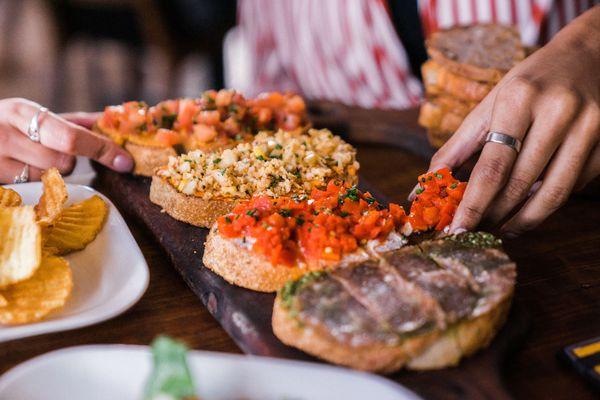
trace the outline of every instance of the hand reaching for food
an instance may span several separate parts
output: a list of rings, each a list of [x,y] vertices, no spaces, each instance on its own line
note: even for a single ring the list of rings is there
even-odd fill
[[[451,232],[474,229],[483,218],[500,226],[501,231],[509,237],[534,228],[563,204],[574,190],[584,186],[600,174],[600,58],[600,43],[597,39],[600,34],[600,7],[596,7],[578,18],[561,32],[548,44],[514,67],[469,115],[448,142],[434,155],[430,167],[430,172],[443,167],[456,168],[482,148],[481,154],[473,170],[462,201],[451,225]]]
[[[17,98],[0,100],[0,167],[0,183],[13,183],[39,180],[44,170],[55,167],[64,175],[69,174],[75,166],[75,156],[79,155],[91,158],[119,172],[126,172],[132,169],[133,161],[128,153],[110,140],[93,133],[88,128],[94,114],[84,114],[76,113],[63,116],[55,114],[31,101]]]

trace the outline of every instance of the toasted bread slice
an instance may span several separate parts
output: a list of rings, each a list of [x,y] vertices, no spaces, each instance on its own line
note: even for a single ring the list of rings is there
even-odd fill
[[[429,60],[422,65],[422,73],[424,84],[429,95],[445,95],[468,102],[480,102],[491,90],[494,84],[479,82],[459,75],[452,72],[447,68],[444,67],[433,60]]]
[[[138,175],[152,177],[155,169],[163,165],[167,164],[170,156],[176,156],[177,154],[174,148],[163,146],[157,143],[150,138],[144,138],[140,137],[127,139],[114,130],[114,132],[103,130],[96,123],[93,127],[93,131],[99,134],[110,137],[114,141],[125,148],[131,155],[134,161],[134,165],[133,174]]]
[[[272,326],[274,333],[284,344],[295,347],[305,352],[333,363],[360,370],[384,373],[391,373],[401,368],[411,359],[419,354],[424,348],[433,343],[440,336],[440,332],[433,330],[423,334],[408,338],[398,346],[387,346],[383,344],[367,345],[351,348],[341,344],[327,332],[311,326],[304,326],[297,321],[282,304],[281,300],[278,295],[275,301],[272,318]]]
[[[236,199],[228,199],[224,198],[216,199],[204,199],[200,197],[185,194],[178,191],[168,182],[164,179],[153,175],[151,184],[149,197],[152,202],[162,207],[165,212],[177,220],[201,227],[211,227],[219,216],[229,213],[234,208],[237,203]]]
[[[310,264],[300,263],[294,266],[280,265],[274,265],[263,255],[255,253],[251,250],[251,244],[240,238],[229,239],[222,236],[215,224],[207,237],[203,258],[204,265],[225,279],[229,283],[249,289],[262,292],[273,292],[279,290],[288,282],[299,278],[307,272],[329,270],[342,267],[349,264],[364,261],[382,251],[401,247],[406,241],[400,242],[394,239],[387,241],[379,248],[375,246],[360,248],[351,253],[344,255],[339,262],[322,260]]]
[[[272,318],[272,325],[274,333],[284,344],[292,346],[330,362],[361,370],[383,373],[391,373],[405,366],[414,370],[424,370],[437,369],[457,365],[461,358],[472,354],[476,351],[487,346],[506,319],[511,303],[511,296],[507,296],[499,305],[488,312],[473,319],[464,320],[442,331],[434,330],[406,337],[399,345],[386,346],[382,344],[354,347],[343,345],[328,333],[313,327],[301,325],[282,304],[279,296],[275,302]]]
[[[305,265],[299,265],[291,267],[282,265],[272,265],[266,258],[254,253],[243,246],[240,239],[228,239],[219,234],[217,228],[213,226],[206,240],[203,261],[205,266],[225,279],[229,283],[249,289],[262,292],[273,292],[279,289],[290,280],[296,279],[311,270]]]
[[[124,147],[131,155],[135,163],[133,171],[134,174],[149,177],[153,175],[155,169],[163,165],[167,164],[170,156],[176,156],[176,151],[171,147],[158,147],[141,145],[130,142],[126,142]]]
[[[283,342],[326,360],[354,368],[378,372],[391,372],[405,366],[411,369],[433,369],[456,365],[461,359],[488,345],[507,317],[514,291],[517,267],[502,250],[498,239],[485,232],[473,232],[431,240],[425,240],[416,245],[381,253],[379,257],[326,272],[309,274],[287,284],[277,294],[272,320],[274,334]]]
[[[449,108],[434,98],[422,104],[419,115],[419,124],[424,127],[437,130],[443,132],[455,132],[460,126],[470,110],[466,107],[456,108]]]
[[[495,24],[482,24],[466,27],[457,27],[436,32],[427,40],[426,45],[428,53],[432,59],[455,74],[477,81],[495,83],[499,81],[509,69],[525,58],[526,52],[522,44],[518,33],[514,28]]]

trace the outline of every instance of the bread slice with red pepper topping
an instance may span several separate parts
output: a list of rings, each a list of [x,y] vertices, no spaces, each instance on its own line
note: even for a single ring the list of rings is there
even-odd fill
[[[238,92],[223,89],[217,92],[213,90],[204,92],[200,98],[167,100],[151,107],[142,102],[131,101],[118,106],[108,106],[94,126],[94,131],[107,136],[130,151],[136,164],[134,174],[152,176],[155,169],[166,164],[170,155],[176,155],[178,150],[182,148],[186,151],[199,150],[210,152],[233,147],[241,143],[251,141],[256,133],[262,130],[271,130],[282,129],[298,133],[305,131],[309,125],[307,118],[305,103],[301,97],[293,94],[267,93],[252,99],[246,99]]]
[[[403,209],[395,204],[383,209],[370,194],[363,194],[354,187],[334,180],[330,182],[325,190],[314,189],[310,196],[301,198],[256,196],[250,200],[237,205],[232,212],[218,218],[206,240],[203,261],[204,265],[218,274],[230,283],[253,290],[267,292],[276,291],[291,279],[295,279],[308,272],[335,268],[349,263],[368,259],[382,252],[402,247],[408,242],[400,233],[406,218]]]
[[[310,196],[270,198],[266,196],[256,196],[247,201],[241,202],[229,213],[218,218],[207,238],[203,260],[205,266],[217,273],[230,283],[253,290],[269,292],[281,288],[284,283],[309,272],[333,269],[356,262],[379,258],[382,254],[403,247],[407,242],[405,236],[413,232],[439,231],[449,224],[464,190],[464,185],[453,178],[448,169],[432,172],[419,177],[420,189],[408,215],[396,203],[383,208],[369,193],[362,193],[354,186],[334,180],[329,182],[326,189],[313,189]]]

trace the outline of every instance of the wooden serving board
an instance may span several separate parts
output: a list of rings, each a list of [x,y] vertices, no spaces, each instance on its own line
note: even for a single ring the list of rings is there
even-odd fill
[[[138,178],[128,175],[120,175],[97,166],[98,174],[96,186],[107,188],[104,192],[123,212],[140,220],[153,235],[169,256],[174,266],[194,293],[198,296],[209,311],[245,353],[304,360],[314,360],[311,356],[281,343],[273,334],[271,328],[271,317],[274,295],[256,292],[231,285],[202,265],[204,243],[208,230],[191,226],[174,220],[148,199],[150,180],[146,178]],[[463,361],[459,367],[439,371],[423,372],[402,371],[391,377],[413,389],[426,398],[439,399],[487,398],[494,399],[510,398],[501,382],[500,367],[512,347],[519,342],[527,330],[526,318],[520,310],[513,309],[508,321],[489,348]],[[385,199],[365,183],[361,183],[361,190],[368,190],[385,203]]]

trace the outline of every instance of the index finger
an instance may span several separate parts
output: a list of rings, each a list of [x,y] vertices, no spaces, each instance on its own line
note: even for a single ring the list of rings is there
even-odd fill
[[[473,170],[462,200],[456,212],[449,232],[455,232],[474,229],[482,219],[487,209],[507,180],[518,153],[512,148],[506,145],[495,143],[486,143]],[[504,86],[498,93],[493,108],[489,131],[498,132],[505,134],[522,141],[531,123],[531,105],[533,93],[525,85],[521,85],[518,81],[513,81]]]
[[[51,112],[49,112],[39,117],[40,135],[40,142],[45,146],[63,153],[83,156],[93,159],[110,168],[120,172],[129,172],[133,166],[133,160],[127,152],[108,138],[99,135],[87,129],[66,120]],[[9,118],[12,125],[25,134],[28,130],[32,118],[39,108],[38,104],[24,100],[17,103]]]

